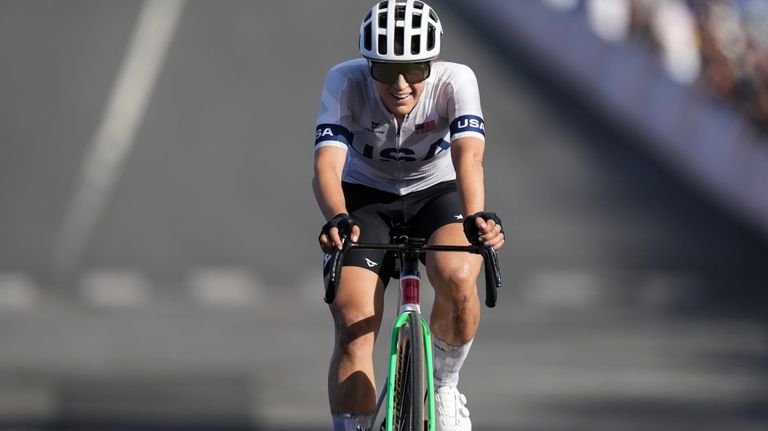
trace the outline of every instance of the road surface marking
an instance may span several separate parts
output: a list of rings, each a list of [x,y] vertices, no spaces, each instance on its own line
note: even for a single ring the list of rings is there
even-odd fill
[[[136,308],[147,305],[152,297],[152,289],[147,278],[142,272],[124,269],[102,269],[88,272],[83,277],[79,287],[82,296],[85,302],[94,307],[112,309]]]
[[[551,307],[587,307],[596,303],[599,299],[603,287],[599,278],[588,271],[550,269],[534,273],[523,287],[524,292],[528,301],[536,305]]]
[[[0,310],[23,309],[30,309],[37,305],[39,301],[39,291],[37,286],[31,278],[24,273],[16,272],[11,272],[7,273],[0,273]]]
[[[188,277],[187,283],[190,295],[199,304],[206,306],[237,307],[253,306],[262,295],[264,290],[262,283],[256,279],[252,273],[244,268],[230,267],[209,267],[207,268],[198,268],[191,271]]]
[[[147,0],[143,4],[134,33],[119,73],[116,79],[103,116],[84,157],[84,161],[68,211],[65,215],[53,253],[54,268],[62,274],[69,274],[78,263],[94,228],[100,219],[134,141],[135,135],[139,127],[183,8],[184,0]]]

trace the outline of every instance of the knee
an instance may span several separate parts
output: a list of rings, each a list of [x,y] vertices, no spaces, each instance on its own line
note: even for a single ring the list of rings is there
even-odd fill
[[[378,327],[375,315],[361,312],[333,312],[334,319],[336,346],[343,354],[354,356],[370,355],[372,353],[376,334]]]
[[[478,274],[470,264],[461,262],[437,272],[437,275],[433,278],[432,282],[435,287],[437,296],[459,308],[463,308],[477,297],[476,284]]]
[[[469,262],[462,260],[457,260],[449,263],[437,266],[433,272],[433,274],[430,278],[435,282],[441,285],[449,286],[453,290],[474,288],[478,274],[473,266]]]

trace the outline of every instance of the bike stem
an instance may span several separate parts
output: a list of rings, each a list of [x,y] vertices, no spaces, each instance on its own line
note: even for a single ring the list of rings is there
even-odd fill
[[[420,313],[420,278],[417,268],[414,273],[406,274],[401,273],[400,278],[400,302],[399,313],[401,314],[407,311],[415,311]]]
[[[421,248],[424,244],[420,242],[415,244],[413,240],[409,240],[412,248],[407,251],[402,252],[400,256],[401,261],[400,274],[400,302],[399,313],[401,314],[407,311],[415,311],[421,314],[420,303],[420,286],[419,257],[422,252]]]

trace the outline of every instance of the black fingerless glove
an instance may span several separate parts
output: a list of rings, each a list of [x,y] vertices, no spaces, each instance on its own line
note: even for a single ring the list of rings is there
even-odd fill
[[[331,228],[336,227],[339,231],[339,237],[347,237],[351,235],[353,225],[354,226],[358,224],[346,213],[339,213],[331,219],[322,227],[321,232],[319,236],[322,236],[324,234],[330,238],[329,232]]]
[[[481,218],[486,221],[493,220],[497,225],[501,226],[501,233],[504,233],[503,227],[500,219],[495,212],[481,211],[466,217],[463,222],[464,233],[471,244],[476,245],[482,245],[482,242],[479,237],[480,235],[478,227],[476,225],[476,219]]]

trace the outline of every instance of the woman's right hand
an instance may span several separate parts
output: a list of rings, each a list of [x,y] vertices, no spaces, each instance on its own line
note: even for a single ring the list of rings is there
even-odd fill
[[[360,229],[356,222],[347,213],[339,213],[331,219],[322,227],[321,232],[318,238],[321,249],[328,254],[335,249],[341,250],[343,246],[342,238],[347,238],[353,242],[357,242],[360,235]]]

